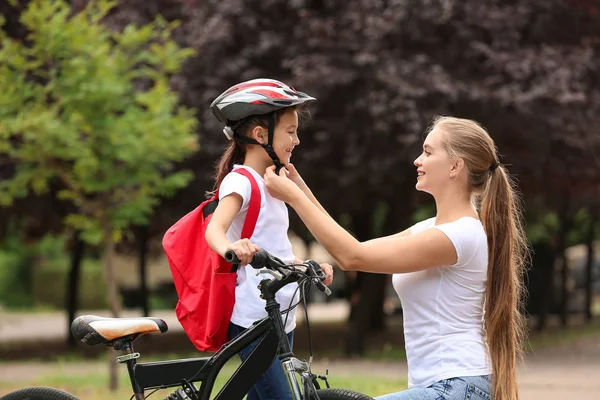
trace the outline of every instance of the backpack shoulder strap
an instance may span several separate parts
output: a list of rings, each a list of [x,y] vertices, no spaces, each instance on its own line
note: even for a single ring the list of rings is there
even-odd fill
[[[255,179],[251,172],[250,172],[244,168],[237,168],[234,172],[244,175],[250,181],[251,187],[251,193],[247,215],[242,229],[241,238],[245,238],[249,239],[252,235],[254,231],[260,211],[261,203],[261,194]]]

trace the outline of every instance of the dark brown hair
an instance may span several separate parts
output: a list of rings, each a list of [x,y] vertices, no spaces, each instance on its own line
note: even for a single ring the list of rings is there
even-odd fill
[[[469,183],[475,199],[488,240],[488,261],[484,324],[486,332],[486,339],[493,369],[492,398],[496,400],[515,400],[519,398],[517,383],[517,360],[521,357],[525,333],[525,321],[521,312],[524,297],[523,276],[524,270],[529,260],[529,250],[523,226],[520,199],[516,186],[505,167],[498,164],[498,156],[494,142],[487,132],[476,121],[449,117],[439,117],[434,121],[433,128],[440,128],[444,133],[445,149],[451,157],[463,159],[469,172]]]

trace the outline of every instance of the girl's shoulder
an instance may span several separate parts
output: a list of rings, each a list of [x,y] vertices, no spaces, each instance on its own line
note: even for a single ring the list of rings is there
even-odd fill
[[[268,191],[265,190],[264,185],[264,180],[256,171],[249,167],[236,164],[231,172],[228,173],[224,178],[219,188],[219,197],[220,199],[232,193],[238,193],[243,199],[245,205],[248,201],[252,192],[253,185],[255,182],[258,195],[261,196],[269,196]],[[244,174],[240,173],[239,170],[244,170]]]

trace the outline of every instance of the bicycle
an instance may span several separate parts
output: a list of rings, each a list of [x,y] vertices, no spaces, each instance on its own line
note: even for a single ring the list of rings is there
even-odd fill
[[[261,273],[270,274],[274,278],[261,280],[258,288],[266,302],[267,317],[256,322],[242,333],[225,344],[211,357],[183,359],[142,363],[136,363],[141,354],[134,351],[132,342],[143,334],[168,331],[167,325],[163,320],[155,318],[105,318],[89,315],[78,317],[72,322],[71,331],[76,338],[89,345],[104,344],[124,353],[117,358],[117,362],[126,364],[133,391],[132,399],[140,400],[145,399],[160,389],[180,387],[165,398],[165,400],[208,400],[213,392],[215,380],[224,365],[240,351],[255,340],[261,339],[249,357],[242,362],[216,396],[215,400],[231,400],[242,399],[253,385],[269,367],[277,355],[289,382],[293,400],[373,400],[369,396],[350,390],[330,387],[326,377],[312,374],[310,363],[296,358],[291,350],[281,317],[280,305],[275,298],[276,292],[289,283],[298,282],[298,289],[303,289],[304,284],[311,283],[321,291],[330,294],[329,290],[322,282],[326,276],[316,261],[309,260],[299,264],[286,264],[263,249],[255,254],[251,265]],[[2,400],[78,400],[75,396],[58,389],[35,387],[18,390],[4,396]],[[224,257],[229,262],[237,265],[241,261],[229,250]],[[308,313],[306,318],[309,339],[310,359],[312,361],[312,349]],[[318,379],[324,380],[327,388],[321,388]],[[146,390],[155,390],[146,396]],[[288,309],[298,306],[299,302]]]

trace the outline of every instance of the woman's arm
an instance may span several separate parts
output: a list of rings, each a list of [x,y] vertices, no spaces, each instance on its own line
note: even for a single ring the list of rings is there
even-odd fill
[[[374,240],[386,240],[409,236],[413,234],[411,228],[409,228],[402,231],[400,232],[395,234],[371,240],[364,242],[364,244],[368,244]]]
[[[298,187],[282,175],[276,176],[271,168],[265,175],[267,186],[271,194],[285,201],[293,207],[310,231],[326,250],[338,261],[341,268],[345,270],[358,270],[367,272],[390,273],[410,272],[438,266],[455,264],[457,260],[457,254],[453,244],[445,234],[436,229],[431,229],[412,236],[406,231],[390,237],[376,239],[363,243],[359,242],[340,226],[331,218],[323,214]]]

